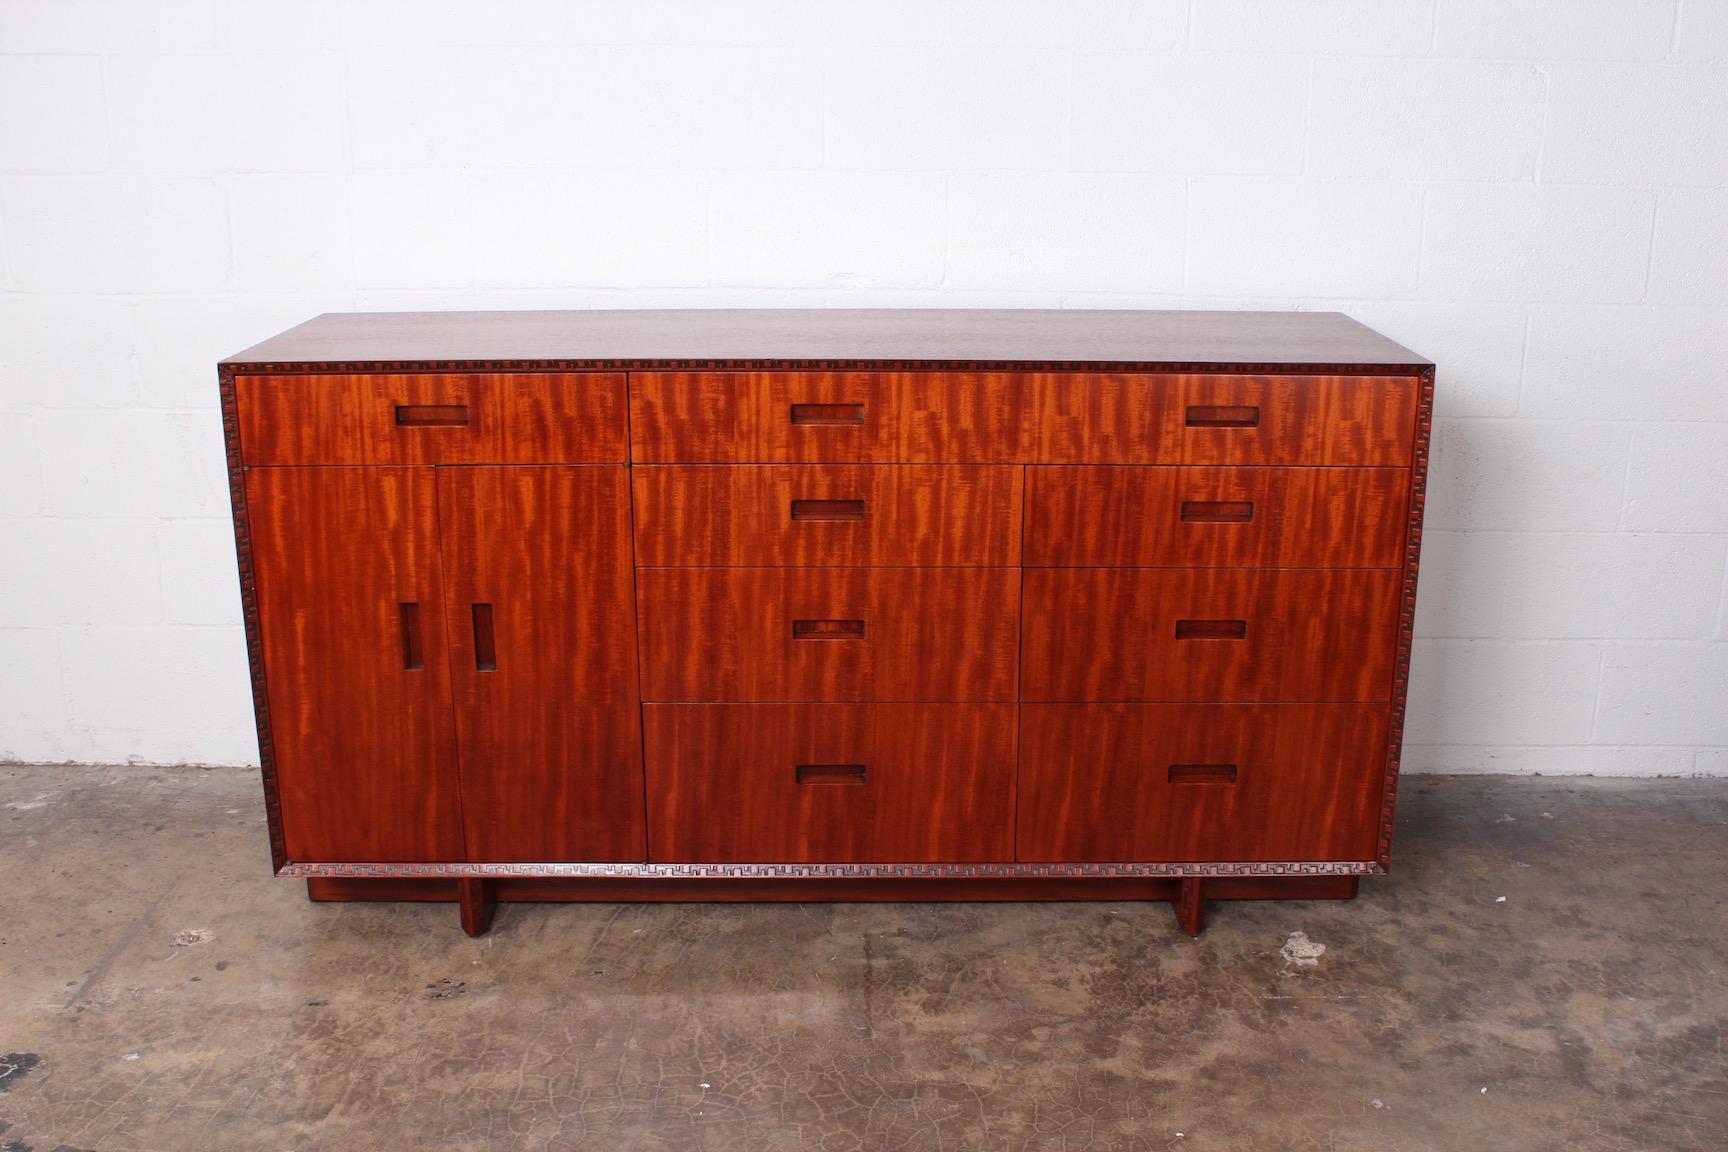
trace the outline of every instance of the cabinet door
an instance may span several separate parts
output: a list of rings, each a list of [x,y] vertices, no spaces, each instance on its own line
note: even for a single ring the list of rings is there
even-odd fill
[[[447,620],[461,765],[468,858],[494,862],[643,860],[645,856],[639,698],[637,688],[628,472],[623,466],[478,466],[439,469],[439,496],[448,606]]]
[[[252,468],[245,476],[263,655],[287,854],[300,862],[414,862],[464,859],[439,554],[436,488],[432,467]]]

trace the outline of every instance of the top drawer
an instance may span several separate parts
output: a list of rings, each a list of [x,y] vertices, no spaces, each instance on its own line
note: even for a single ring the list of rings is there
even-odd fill
[[[242,459],[249,465],[337,464],[431,464],[623,462],[627,457],[625,376],[621,373],[417,373],[409,374],[238,376],[236,388]]]
[[[1035,409],[1038,434],[1035,455],[1043,463],[1193,464],[1402,466],[1410,464],[1419,388],[1415,377],[1363,376],[1274,376],[1211,374],[1091,375],[1035,377],[1029,405]]]
[[[982,463],[1022,461],[1034,436],[1023,403],[1028,375],[956,371],[952,372],[652,372],[631,374],[632,457],[641,462],[712,463],[827,463],[831,462]]]

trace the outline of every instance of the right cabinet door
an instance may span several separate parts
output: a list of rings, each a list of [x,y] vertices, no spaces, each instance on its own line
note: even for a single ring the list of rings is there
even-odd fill
[[[444,547],[451,681],[455,702],[468,859],[495,862],[644,860],[645,844],[627,468],[620,466],[513,466],[439,468],[439,520]]]

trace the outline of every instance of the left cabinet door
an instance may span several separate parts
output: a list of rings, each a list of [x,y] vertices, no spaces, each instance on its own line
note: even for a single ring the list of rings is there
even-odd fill
[[[463,860],[464,850],[438,531],[437,484],[433,467],[339,467],[251,468],[245,478],[262,645],[284,834],[289,859],[302,862],[411,862]]]

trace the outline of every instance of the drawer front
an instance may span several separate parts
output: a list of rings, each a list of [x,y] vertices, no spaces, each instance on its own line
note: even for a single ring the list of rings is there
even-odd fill
[[[1024,700],[1065,702],[1128,701],[1369,702],[1390,699],[1400,573],[1393,571],[1100,569],[1028,569],[1026,573],[1022,678]]]
[[[649,372],[631,374],[632,458],[639,462],[720,463],[836,462],[980,463],[1020,461],[1031,438],[1022,402],[1025,377],[1012,374],[965,372],[918,372],[690,373]]]
[[[1151,467],[1080,466],[1028,468],[1027,565],[1088,566],[1323,568],[1398,568],[1405,537],[1409,478],[1407,470],[1384,468]]]
[[[820,465],[670,466],[652,465],[633,468],[637,563],[647,565],[1011,565],[1019,563],[1022,469],[1013,466],[927,465]]]
[[[249,465],[544,463],[624,462],[627,458],[626,393],[623,373],[560,374],[538,373],[242,376],[235,381],[243,460]]]
[[[1377,704],[1298,704],[1100,705],[1035,704],[1022,706],[1018,851],[1021,861],[1369,861],[1376,857],[1390,707]]]
[[[1016,569],[770,568],[643,568],[638,570],[639,631],[645,699],[661,701],[1014,701],[1020,570]]]
[[[1419,387],[1415,377],[1341,376],[1264,376],[1182,374],[1098,375],[1059,380],[1040,378],[1032,387],[1040,442],[1036,458],[1043,463],[1194,464],[1405,466],[1411,461]]]
[[[1015,771],[1015,707],[1011,704],[975,705],[887,704],[758,704],[696,705],[650,704],[643,709],[652,859],[669,862],[929,862],[1012,860]]]

